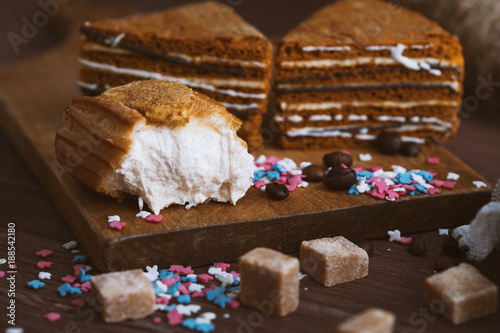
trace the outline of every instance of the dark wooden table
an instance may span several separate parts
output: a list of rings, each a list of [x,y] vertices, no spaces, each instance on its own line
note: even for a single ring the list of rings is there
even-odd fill
[[[7,227],[9,223],[15,223],[17,271],[15,285],[16,315],[16,327],[23,327],[26,332],[133,332],[137,331],[156,332],[164,331],[185,332],[185,328],[168,326],[164,321],[158,325],[152,323],[152,316],[145,319],[117,324],[105,324],[90,305],[78,310],[70,306],[70,300],[77,297],[60,298],[56,290],[61,277],[71,273],[74,265],[71,261],[74,255],[62,248],[62,244],[74,238],[45,193],[3,133],[0,134],[0,258],[7,258]],[[397,314],[396,332],[498,332],[500,325],[500,314],[494,315],[456,327],[444,319],[428,313],[423,303],[423,285],[425,278],[433,274],[435,259],[442,255],[441,244],[446,237],[440,236],[436,230],[421,234],[427,242],[427,255],[421,259],[408,254],[407,247],[389,242],[385,239],[374,241],[375,252],[370,261],[370,272],[367,278],[329,288],[323,287],[307,276],[301,282],[300,306],[298,310],[285,318],[269,318],[244,306],[237,309],[219,309],[204,299],[193,302],[202,306],[201,312],[213,311],[218,314],[214,323],[218,332],[331,332],[338,323],[356,313],[373,306],[381,307]],[[494,183],[500,178],[500,113],[498,109],[482,107],[462,120],[462,125],[456,139],[446,147],[486,178],[489,182]],[[246,18],[269,35],[278,36],[299,21],[325,1],[308,2],[301,7],[280,3],[272,5],[270,11],[262,12],[263,1],[232,1]],[[11,63],[35,54],[55,43],[62,36],[51,34],[53,22],[37,34],[18,54],[14,53],[4,37],[0,50],[0,64],[7,66]],[[0,5],[3,16],[0,26],[3,35],[20,29],[22,17],[32,15],[39,9],[34,1],[28,8],[23,4]],[[52,273],[52,280],[45,280],[47,286],[37,291],[30,290],[25,283],[37,278],[39,270],[35,265],[40,259],[35,253],[43,248],[51,249],[55,253],[47,260],[54,261],[53,267],[45,271]],[[495,252],[483,262],[476,264],[480,271],[495,283],[500,286],[500,252]],[[6,278],[0,278],[0,328],[8,327],[6,313],[10,285]],[[284,8],[291,12],[289,20],[284,24],[270,23],[269,18],[284,12]],[[144,10],[162,8],[164,4],[160,1],[140,2],[133,4]],[[58,321],[52,324],[42,317],[49,311],[60,312],[63,317]],[[206,272],[208,267],[197,267],[195,273]],[[230,267],[237,271],[237,261]],[[7,271],[6,265],[1,265],[0,270]],[[154,315],[163,317],[163,313],[158,312]],[[223,314],[229,314],[230,318],[223,318]],[[97,273],[94,267],[91,274]]]

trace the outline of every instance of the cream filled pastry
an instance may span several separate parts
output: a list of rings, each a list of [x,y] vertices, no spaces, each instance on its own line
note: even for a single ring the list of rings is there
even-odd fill
[[[246,192],[251,185],[253,174],[253,157],[247,151],[247,144],[235,134],[242,122],[226,110],[224,106],[212,99],[181,84],[163,80],[135,81],[124,86],[113,88],[96,97],[80,97],[73,99],[72,105],[66,108],[63,119],[63,128],[56,133],[56,151],[59,162],[74,177],[95,190],[117,198],[124,198],[131,195],[141,197],[155,214],[173,204],[185,205],[189,208],[210,199],[217,201],[236,203]]]

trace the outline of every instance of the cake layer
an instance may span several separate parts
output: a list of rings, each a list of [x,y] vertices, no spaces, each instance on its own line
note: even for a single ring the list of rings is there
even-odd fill
[[[97,38],[109,39],[110,43],[132,45],[164,53],[172,53],[203,56],[211,56],[230,59],[241,59],[261,61],[270,61],[272,49],[270,42],[255,28],[246,22],[230,7],[217,2],[208,1],[176,7],[163,12],[119,19],[108,19],[84,24],[82,31],[88,35],[93,35]],[[117,42],[115,39],[124,34]]]
[[[112,47],[94,43],[84,42],[82,46],[79,58],[94,62],[113,65],[118,67],[145,70],[147,71],[154,68],[158,72],[167,73],[172,76],[179,75],[210,77],[231,78],[238,77],[243,80],[248,79],[261,79],[268,80],[270,72],[270,63],[265,64],[257,61],[227,60],[223,58],[217,63],[214,61],[209,63],[197,61],[197,58],[206,59],[211,57],[190,57],[183,55],[169,56],[145,50],[130,51],[120,47]]]

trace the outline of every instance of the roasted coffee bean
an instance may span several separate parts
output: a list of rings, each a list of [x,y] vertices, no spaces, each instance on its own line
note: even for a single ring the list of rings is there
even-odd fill
[[[356,245],[366,251],[369,257],[371,257],[374,251],[373,243],[367,240],[363,240],[358,242],[357,241]]]
[[[454,257],[462,256],[463,255],[463,251],[459,248],[457,240],[453,240],[445,239],[445,241],[442,246],[442,250],[444,251],[446,255]]]
[[[316,165],[310,165],[302,170],[302,174],[306,176],[305,180],[308,182],[317,182],[322,181],[325,175],[325,171],[324,167]]]
[[[422,257],[425,255],[426,251],[426,245],[425,240],[421,237],[415,237],[411,242],[409,246],[409,252],[410,254],[415,256]]]
[[[324,178],[323,183],[331,190],[347,190],[356,183],[356,177],[357,179],[356,173],[353,169],[340,167],[336,167],[331,169],[327,176]]]
[[[383,132],[376,137],[376,143],[379,149],[382,153],[391,155],[398,154],[402,147],[402,143],[401,139],[397,133],[391,132]]]
[[[270,198],[277,200],[282,200],[289,196],[289,191],[287,187],[283,184],[277,183],[270,183],[266,185],[266,192]]]
[[[325,154],[323,157],[323,161],[325,165],[327,168],[332,167],[332,168],[336,167],[340,167],[342,163],[343,164],[349,168],[352,164],[352,157],[348,154],[341,152],[331,152],[333,153]]]
[[[402,144],[400,152],[401,155],[409,157],[414,157],[419,155],[421,151],[421,146],[418,144],[414,142],[406,142]]]
[[[458,265],[458,261],[453,258],[446,256],[442,256],[437,259],[435,263],[435,268],[437,272],[440,272],[445,270],[451,267]]]

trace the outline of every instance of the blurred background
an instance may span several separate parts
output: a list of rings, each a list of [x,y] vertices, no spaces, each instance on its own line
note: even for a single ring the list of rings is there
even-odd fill
[[[397,4],[401,3],[408,7],[419,11],[437,21],[445,28],[460,37],[466,59],[466,77],[464,98],[466,104],[461,113],[462,125],[455,140],[445,146],[482,174],[491,182],[495,182],[500,176],[500,37],[500,0],[392,0]],[[81,1],[91,8],[106,5],[116,6],[117,17],[129,13],[157,11],[194,1],[168,0],[130,0],[126,1],[104,0],[34,0],[30,1],[1,1],[0,6],[1,19],[0,24],[1,39],[0,46],[0,67],[15,63],[38,54],[56,45],[64,39],[69,26],[80,22],[71,22],[63,15],[56,15],[31,38],[28,43],[19,45],[19,51],[15,52],[7,36],[11,32],[20,33],[24,24],[23,18],[32,18],[41,8],[40,3],[50,3],[57,2],[61,6],[72,1]],[[232,7],[242,16],[272,40],[278,39],[316,10],[332,0],[217,0]],[[485,140],[496,144],[497,149],[493,151],[481,145]],[[478,89],[480,93],[486,89],[492,93],[486,98],[479,97]],[[498,165],[498,172],[486,171],[491,169],[491,163]]]

